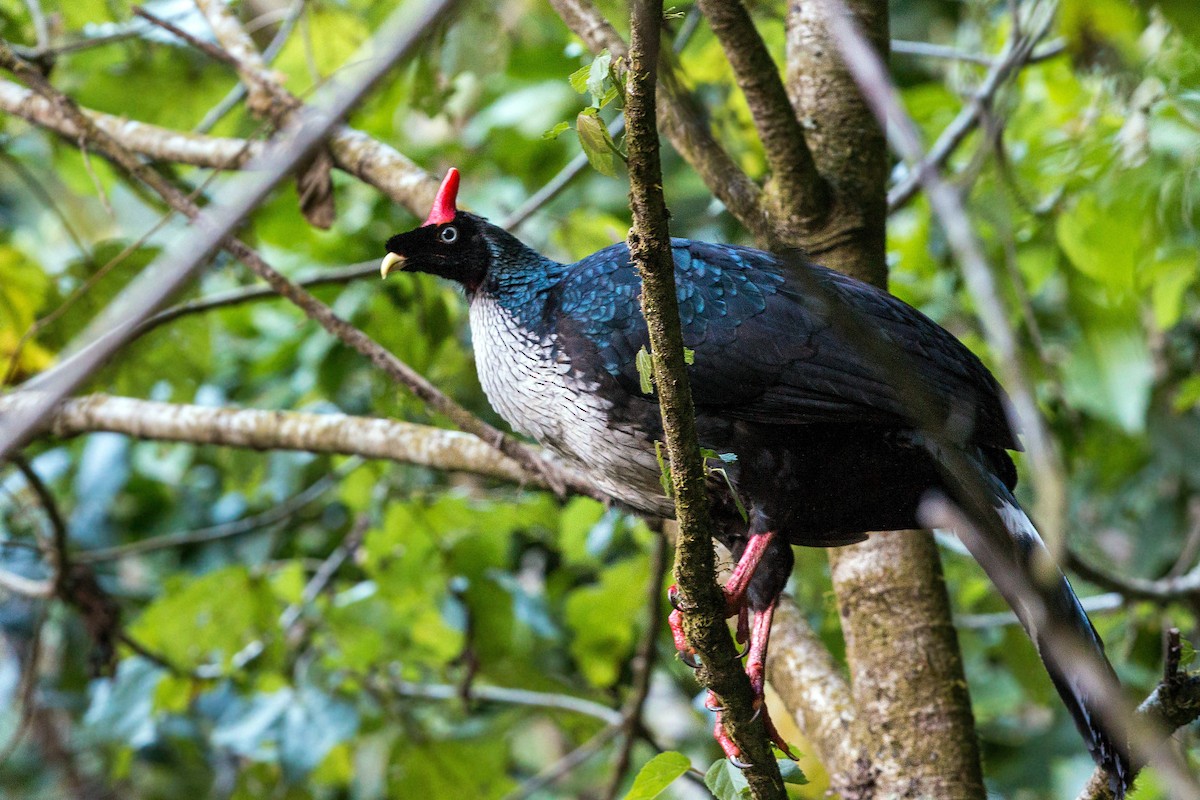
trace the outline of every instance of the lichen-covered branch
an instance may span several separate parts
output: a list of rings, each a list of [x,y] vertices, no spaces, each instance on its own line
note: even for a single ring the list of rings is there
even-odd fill
[[[874,783],[869,762],[861,745],[861,733],[857,730],[858,716],[849,686],[839,666],[828,649],[809,626],[791,597],[783,594],[776,609],[768,668],[768,680],[793,716],[830,776],[830,790],[843,798],[859,798]]]
[[[819,173],[806,143],[804,131],[799,122],[774,61],[741,0],[700,0],[699,6],[720,42],[750,109],[772,173],[767,189],[767,196],[776,219],[800,231],[819,227],[829,209],[830,193],[825,180]]]
[[[1180,643],[1178,629],[1169,632],[1170,641],[1176,649],[1175,659],[1168,653],[1167,674],[1155,689],[1137,708],[1135,724],[1146,729],[1161,731],[1157,746],[1166,746],[1162,740],[1168,735],[1200,718],[1200,674],[1187,674],[1179,671],[1178,648]],[[1115,800],[1111,787],[1112,781],[1107,771],[1098,766],[1080,794],[1077,800]],[[1141,764],[1135,763],[1133,769],[1140,772]],[[1184,794],[1175,794],[1171,796],[1187,796]]]
[[[308,316],[346,344],[368,358],[375,365],[461,429],[477,436],[539,474],[560,493],[569,485],[578,492],[595,496],[597,491],[591,485],[543,458],[533,449],[487,424],[445,395],[425,378],[358,329],[339,317],[326,305],[275,270],[254,250],[234,237],[226,236],[219,242],[222,247],[266,281],[276,292],[296,305]],[[21,60],[7,50],[0,50],[0,64],[25,73],[38,92],[61,108],[86,135],[86,139],[132,176],[141,180],[162,197],[169,206],[194,220],[200,217],[201,212],[194,202],[157,173],[149,169],[117,141],[97,129],[72,101],[35,73],[31,73]],[[89,352],[85,349],[77,356],[82,359]]]
[[[94,125],[132,152],[154,160],[217,169],[239,169],[262,154],[263,142],[194,134],[81,108]],[[347,126],[339,126],[330,135],[329,148],[337,167],[371,185],[418,217],[426,213],[436,191],[437,183],[432,177],[400,152],[362,132]],[[37,93],[10,81],[0,80],[0,110],[20,117],[35,125],[55,132],[69,139],[76,139],[81,133],[72,116]]]
[[[628,162],[633,223],[628,242],[632,260],[642,277],[642,305],[648,329],[679,533],[676,548],[676,581],[689,606],[683,624],[689,642],[702,657],[701,680],[721,701],[723,723],[749,763],[745,773],[754,798],[785,798],[786,792],[763,725],[753,707],[752,692],[725,623],[727,601],[715,578],[715,563],[704,466],[697,439],[693,406],[686,368],[668,228],[668,215],[663,196],[655,106],[655,90],[663,0],[635,0],[633,4],[626,98]]]
[[[80,109],[100,130],[120,141],[130,150],[154,160],[219,169],[238,169],[262,153],[262,142],[239,139],[207,136],[178,131],[86,109]],[[22,118],[33,124],[73,140],[83,134],[72,117],[46,98],[11,81],[0,80],[0,110]]]
[[[540,479],[475,436],[466,433],[386,419],[300,412],[225,408],[156,402],[101,394],[96,394],[67,400],[55,408],[41,430],[62,438],[100,431],[120,433],[137,438],[252,448],[263,450],[274,449],[354,455],[420,465],[447,471],[461,471],[529,485],[543,485]],[[41,402],[36,394],[14,393],[0,397],[0,419],[15,410],[19,404]]]
[[[864,103],[830,36],[827,22],[834,9],[828,2],[790,0],[786,17],[787,87],[792,104],[800,118],[806,120],[806,141],[820,174],[828,181],[833,193],[833,210],[823,226],[805,231],[803,237],[789,244],[804,248],[814,260],[880,286],[886,283],[885,243],[886,199],[883,189],[890,169],[884,132]],[[888,37],[888,6],[877,0],[851,0],[849,10],[880,52],[886,52]]]

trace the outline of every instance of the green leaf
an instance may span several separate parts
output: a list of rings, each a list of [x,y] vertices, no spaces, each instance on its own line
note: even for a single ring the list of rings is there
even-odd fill
[[[1194,645],[1187,639],[1181,639],[1181,652],[1179,666],[1185,668],[1194,662],[1196,658],[1197,652]]]
[[[635,364],[639,377],[641,391],[646,394],[652,394],[654,390],[653,380],[654,370],[652,358],[646,348],[643,346],[636,355]]]
[[[673,497],[673,483],[670,469],[670,465],[665,455],[665,447],[661,441],[655,441],[655,455],[660,471],[660,483],[667,497]]]
[[[1145,332],[1136,319],[1124,321],[1103,319],[1092,321],[1064,367],[1064,394],[1071,404],[1107,420],[1127,432],[1136,433],[1144,429],[1154,378],[1154,364]]]
[[[610,73],[612,61],[612,55],[605,49],[593,61],[589,69],[586,85],[587,90],[591,95],[594,107],[601,108],[611,99],[607,86],[610,82]]]
[[[235,668],[237,655],[260,645],[269,650],[278,646],[278,618],[285,605],[275,595],[268,580],[253,574],[242,565],[231,565],[195,578],[177,575],[168,580],[163,595],[150,605],[132,625],[130,631],[137,640],[183,668],[216,665],[224,672]]]
[[[690,768],[690,761],[683,753],[668,751],[659,754],[646,763],[639,772],[630,790],[625,796],[625,800],[652,800]]]
[[[1073,207],[1058,217],[1056,228],[1058,241],[1074,267],[1110,290],[1121,293],[1130,293],[1134,286],[1135,272],[1141,253],[1138,245],[1142,239],[1139,209],[1131,202],[1122,202],[1103,207],[1095,193],[1081,196]]]
[[[1185,380],[1179,385],[1172,402],[1172,407],[1176,413],[1183,414],[1200,404],[1200,375],[1193,375]]]
[[[599,118],[597,108],[591,107],[580,113],[576,120],[576,128],[582,148],[593,168],[607,177],[616,177],[616,171],[614,154],[618,151],[603,121]]]
[[[749,785],[741,770],[735,767],[726,759],[722,758],[714,762],[707,771],[705,775],[705,784],[717,800],[744,800],[751,796]]]
[[[693,365],[695,362],[695,351],[691,349],[684,347],[684,360],[686,365]]]
[[[586,94],[588,91],[588,83],[591,70],[591,65],[589,64],[578,69],[571,73],[568,79],[570,85],[578,94]]]
[[[798,764],[790,759],[778,759],[777,762],[783,780],[785,784],[799,785],[805,785],[809,782],[806,776]]]
[[[564,121],[557,124],[552,129],[545,131],[542,135],[543,140],[556,140],[561,134],[570,129],[570,124]]]
[[[574,635],[570,644],[570,652],[580,670],[592,686],[609,687],[615,683],[635,645],[642,597],[641,587],[646,583],[648,560],[644,555],[639,555],[615,564],[602,572],[598,583],[573,590],[565,602],[566,620]]]

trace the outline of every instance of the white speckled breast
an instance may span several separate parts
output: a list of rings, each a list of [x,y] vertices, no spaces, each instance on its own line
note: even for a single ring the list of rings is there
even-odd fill
[[[531,331],[491,297],[481,292],[471,299],[470,322],[479,379],[492,407],[515,428],[587,471],[604,492],[625,503],[648,512],[663,515],[673,514],[673,505],[662,493],[653,442],[632,426],[611,419],[613,404],[599,396],[599,381],[574,369],[564,349],[559,346],[554,333],[540,335]]]

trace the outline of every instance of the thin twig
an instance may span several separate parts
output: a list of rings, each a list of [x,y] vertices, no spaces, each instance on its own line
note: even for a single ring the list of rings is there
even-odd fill
[[[46,17],[41,7],[40,0],[24,0],[30,15],[35,34],[37,53],[42,56],[50,50],[50,27]]]
[[[920,41],[892,39],[890,45],[891,53],[920,57],[961,61],[990,67],[994,66],[1001,60],[997,57],[968,52],[949,46]],[[1066,51],[1066,39],[1058,39],[1047,44],[1031,53],[1025,63],[1030,64],[1038,63],[1054,58]]]
[[[165,30],[216,61],[227,65],[236,68],[237,62],[226,52],[212,43],[199,38],[168,21],[155,15],[141,6],[133,6],[132,13]]]
[[[348,560],[352,559],[362,543],[371,521],[369,515],[364,513],[358,516],[340,544],[322,562],[304,588],[299,602],[289,605],[280,616],[280,625],[289,639],[293,638],[296,634],[302,614],[328,586],[339,568]]]
[[[542,708],[581,714],[601,720],[611,727],[616,728],[614,735],[620,731],[623,719],[620,712],[602,704],[573,696],[506,687],[483,685],[473,685],[470,696],[476,700]],[[389,677],[382,685],[387,691],[401,696],[437,700],[461,700],[461,687],[451,684],[433,684],[417,683]]]
[[[504,796],[503,800],[523,800],[552,785],[601,751],[622,729],[618,722],[603,729],[589,740],[539,772],[532,778],[526,781],[515,790]]]
[[[1128,599],[1150,601],[1161,604],[1200,599],[1200,567],[1196,567],[1177,577],[1167,577],[1156,580],[1110,573],[1084,560],[1078,553],[1068,549],[1065,562],[1067,568],[1075,572],[1085,579],[1105,589],[1116,592]]]
[[[281,296],[270,286],[256,285],[199,298],[169,307],[147,319],[135,331],[134,338],[140,337],[156,328],[184,317],[262,300],[278,300]],[[377,277],[379,272],[378,259],[367,261],[297,279],[293,282],[300,287],[309,288],[348,283],[360,279]]]
[[[229,522],[204,528],[167,534],[112,547],[76,552],[73,559],[79,563],[97,563],[123,559],[155,551],[213,542],[253,532],[288,519],[329,490],[363,464],[363,459],[355,457],[333,472],[323,476],[302,491],[273,506],[265,512]]]
[[[991,68],[970,99],[953,121],[945,128],[923,159],[910,165],[908,174],[888,192],[888,212],[893,212],[907,204],[922,187],[922,174],[931,169],[941,169],[978,123],[982,110],[992,103],[996,94],[1021,67],[1032,62],[1035,47],[1048,32],[1054,16],[1052,11],[1045,16],[1031,33],[1023,34],[1016,30],[1000,55],[992,59]]]
[[[622,721],[621,743],[604,797],[608,800],[615,799],[629,767],[633,746],[637,740],[639,731],[643,726],[642,716],[645,703],[649,693],[651,679],[657,656],[656,645],[661,623],[662,586],[667,567],[667,557],[669,542],[658,520],[654,546],[651,554],[645,604],[645,627],[632,662],[633,666],[630,693],[622,710]]]
[[[71,570],[71,561],[69,551],[69,535],[65,520],[52,493],[26,459],[20,453],[14,453],[8,458],[22,475],[37,498],[50,524],[52,536],[45,554],[49,558],[53,573],[52,582],[57,592],[65,597]]]

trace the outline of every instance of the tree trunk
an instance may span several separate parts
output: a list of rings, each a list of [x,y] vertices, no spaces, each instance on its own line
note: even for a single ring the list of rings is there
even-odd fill
[[[860,797],[984,798],[985,794],[970,702],[938,553],[928,532],[876,533],[864,544],[828,551],[846,645],[864,760],[857,775],[842,775],[844,793]],[[825,23],[830,4],[794,1],[790,4],[787,21],[788,89],[820,172],[832,187],[834,199],[829,215],[817,229],[804,231],[798,240],[818,261],[878,285],[886,284],[886,180],[889,164],[885,137],[843,65]],[[888,41],[887,3],[883,0],[854,0],[847,5],[869,38],[883,51]],[[773,671],[772,679],[787,680]]]

